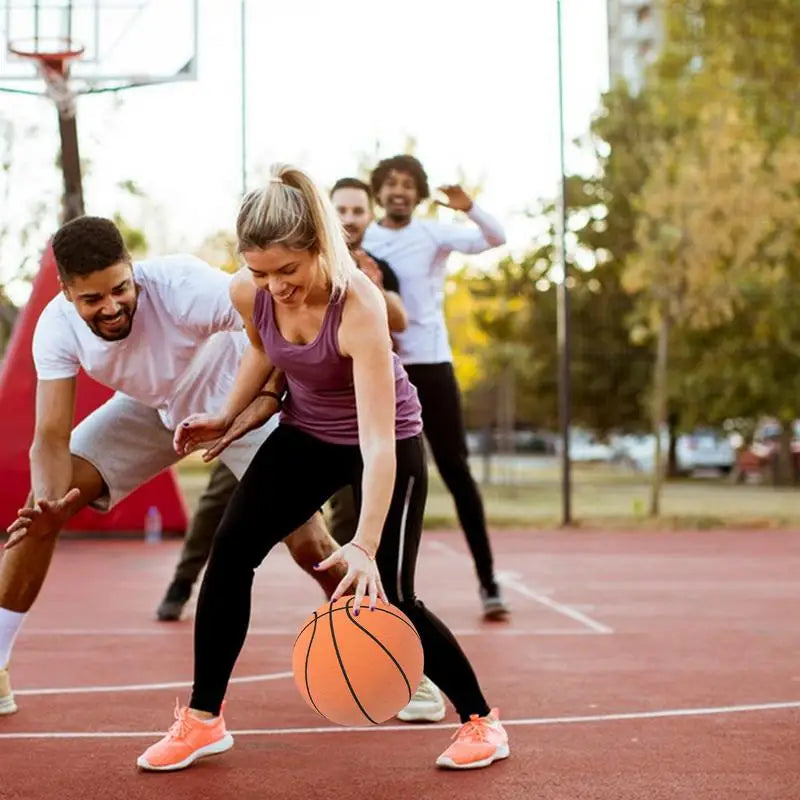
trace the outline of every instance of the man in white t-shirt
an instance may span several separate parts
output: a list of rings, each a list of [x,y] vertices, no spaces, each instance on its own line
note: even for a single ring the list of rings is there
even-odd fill
[[[179,255],[132,263],[117,227],[108,219],[83,216],[61,227],[52,243],[63,291],[44,308],[34,332],[33,353],[37,375],[36,424],[30,455],[32,498],[7,530],[10,534],[0,565],[0,715],[17,710],[10,690],[7,667],[14,638],[43,584],[59,532],[66,520],[87,504],[106,511],[151,478],[180,459],[173,447],[174,427],[191,413],[218,411],[230,390],[247,340],[240,317],[231,304],[228,291],[230,276],[191,256]],[[239,479],[262,442],[275,426],[276,416],[262,427],[252,428],[251,419],[262,420],[280,407],[277,373],[256,401],[239,419],[239,428],[250,431],[223,451],[220,458]],[[336,548],[318,514],[286,540],[296,561],[321,583],[329,595],[339,579],[312,568]],[[117,393],[72,430],[78,369]]]
[[[430,195],[427,175],[419,161],[411,155],[398,155],[380,162],[370,176],[373,195],[385,211],[384,218],[368,227],[363,246],[375,256],[387,260],[397,275],[408,318],[406,331],[395,334],[399,355],[412,382],[416,386],[422,409],[424,432],[440,474],[451,494],[476,567],[485,619],[501,619],[508,615],[509,609],[502,597],[494,574],[493,559],[481,496],[469,468],[460,395],[454,372],[444,311],[445,267],[451,251],[474,254],[505,244],[505,235],[501,225],[473,202],[460,186],[451,185],[438,187],[448,200],[442,205],[465,213],[475,226],[447,224],[415,217],[414,212],[420,202]]]

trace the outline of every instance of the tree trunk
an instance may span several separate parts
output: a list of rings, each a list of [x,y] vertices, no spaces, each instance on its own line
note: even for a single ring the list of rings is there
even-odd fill
[[[512,483],[512,463],[515,452],[514,436],[515,414],[515,378],[513,365],[509,363],[503,367],[502,384],[501,423],[500,427],[501,439],[501,450],[503,467],[501,471],[501,483],[506,484]]]
[[[668,414],[668,420],[669,444],[667,458],[667,477],[676,477],[680,474],[677,461],[677,441],[678,437],[677,426],[678,417],[673,411]]]
[[[482,471],[481,482],[484,486],[492,485],[492,462],[494,415],[493,411],[495,403],[493,402],[495,394],[494,389],[491,383],[487,383],[484,397],[485,401],[484,416],[485,423],[481,438]]]
[[[796,479],[794,467],[794,460],[791,448],[791,443],[793,435],[793,421],[790,419],[781,419],[781,431],[778,449],[775,454],[775,458],[773,466],[773,479],[774,485],[781,486],[788,486],[794,484]]]
[[[667,421],[666,416],[666,407],[669,323],[666,307],[662,307],[660,317],[657,348],[654,375],[652,415],[653,429],[655,440],[655,452],[651,487],[650,508],[649,512],[651,517],[657,517],[660,513],[661,490],[664,476],[664,468],[661,441],[661,433]]]

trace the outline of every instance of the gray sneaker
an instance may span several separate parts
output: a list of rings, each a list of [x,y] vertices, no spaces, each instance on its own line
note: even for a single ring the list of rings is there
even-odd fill
[[[499,588],[496,588],[491,592],[482,587],[480,592],[482,601],[484,619],[490,621],[497,621],[502,620],[508,617],[510,613],[510,607],[502,597]]]

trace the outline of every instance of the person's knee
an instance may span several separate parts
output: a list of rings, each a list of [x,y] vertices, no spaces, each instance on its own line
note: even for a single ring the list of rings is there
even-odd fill
[[[470,484],[474,482],[467,459],[456,456],[450,456],[437,462],[437,467],[443,480],[447,485]]]
[[[293,558],[297,564],[307,571],[311,571],[315,565],[326,558],[339,547],[328,532],[321,514],[317,511],[311,519],[291,534],[284,540]]]
[[[248,549],[238,546],[235,541],[228,540],[223,536],[217,535],[214,542],[206,567],[204,582],[210,581],[215,582],[219,580],[224,583],[230,580],[232,576],[254,574],[262,559]]]

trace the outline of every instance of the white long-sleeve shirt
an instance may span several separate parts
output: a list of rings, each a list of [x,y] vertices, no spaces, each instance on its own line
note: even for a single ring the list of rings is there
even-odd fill
[[[505,243],[505,234],[501,224],[474,203],[467,215],[478,227],[443,223],[416,218],[403,228],[393,229],[373,223],[367,229],[363,244],[365,249],[374,255],[387,261],[398,276],[401,295],[408,313],[408,326],[406,331],[395,335],[399,356],[404,364],[427,364],[450,362],[452,357],[444,313],[444,295],[445,269],[448,256],[453,251],[469,254],[477,254]]]

